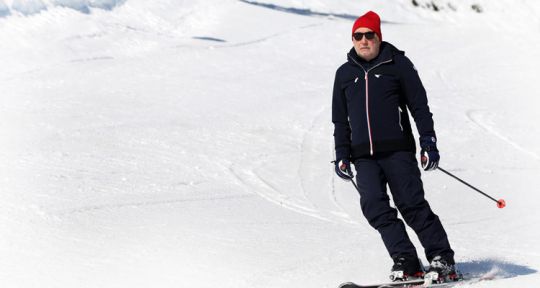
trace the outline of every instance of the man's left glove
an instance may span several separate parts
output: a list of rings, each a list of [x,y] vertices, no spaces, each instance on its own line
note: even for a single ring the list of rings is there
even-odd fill
[[[439,152],[437,148],[436,143],[437,142],[436,137],[432,136],[420,136],[421,156],[421,162],[422,168],[426,171],[431,171],[437,169],[440,158]]]
[[[346,159],[343,159],[335,161],[335,171],[338,176],[343,179],[347,181],[353,179],[354,176],[350,165],[350,160]]]

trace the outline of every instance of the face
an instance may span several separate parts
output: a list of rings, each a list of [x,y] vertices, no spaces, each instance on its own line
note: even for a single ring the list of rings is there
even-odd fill
[[[381,42],[378,36],[377,37],[376,33],[374,38],[370,40],[364,35],[361,40],[357,41],[352,36],[352,41],[356,52],[358,56],[367,61],[374,59],[379,53]],[[356,32],[364,33],[368,32],[372,32],[372,29],[361,27],[354,31]]]

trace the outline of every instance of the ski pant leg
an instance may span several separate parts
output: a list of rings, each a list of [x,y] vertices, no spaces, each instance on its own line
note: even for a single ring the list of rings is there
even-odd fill
[[[390,200],[386,190],[387,181],[382,169],[379,165],[377,160],[363,158],[355,161],[356,177],[360,198],[361,209],[369,224],[379,232],[388,252],[392,258],[403,255],[408,255],[417,256],[416,250],[407,234],[404,223],[397,217],[397,210],[391,207],[389,202]]]
[[[435,256],[440,255],[448,259],[453,259],[454,253],[450,246],[447,235],[438,216],[433,212],[424,196],[423,184],[421,180],[421,176],[415,156],[413,152],[400,151],[393,153],[380,161],[383,170],[387,178],[394,202],[406,222],[416,233],[425,250],[428,261],[431,261]]]

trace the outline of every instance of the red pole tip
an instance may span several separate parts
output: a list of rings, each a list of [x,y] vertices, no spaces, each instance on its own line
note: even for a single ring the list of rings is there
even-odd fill
[[[504,199],[499,199],[497,202],[497,207],[501,209],[505,207],[506,205],[506,203]]]

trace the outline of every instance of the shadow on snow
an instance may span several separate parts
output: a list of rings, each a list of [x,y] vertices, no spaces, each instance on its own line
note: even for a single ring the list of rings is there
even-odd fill
[[[267,3],[263,3],[254,1],[246,0],[238,0],[241,2],[248,4],[266,8],[282,12],[290,13],[305,16],[313,16],[332,17],[350,20],[355,20],[361,15],[357,15],[338,13],[339,14],[333,13],[328,13],[312,11],[311,9],[305,9],[290,7],[285,7],[273,4]],[[391,24],[397,24],[392,22],[386,21],[381,21],[382,23]]]
[[[469,274],[473,276],[477,276],[484,275],[489,273],[493,273],[496,278],[510,278],[532,274],[539,272],[533,269],[526,266],[511,263],[498,260],[491,259],[482,260],[457,263],[457,268],[465,274]]]
[[[219,38],[203,36],[195,36],[191,38],[201,40],[203,40],[219,42],[225,42],[227,41]]]

